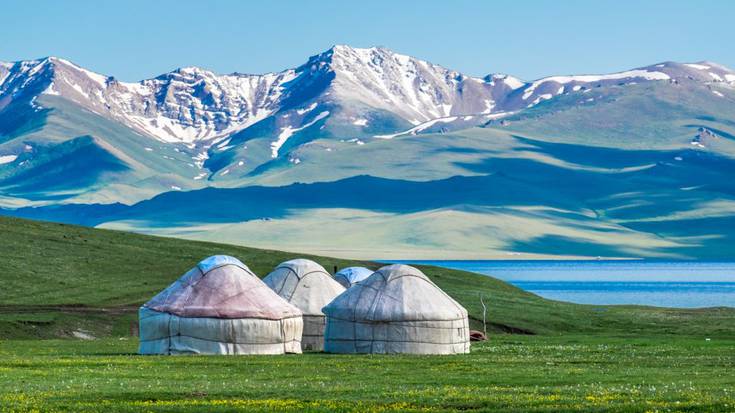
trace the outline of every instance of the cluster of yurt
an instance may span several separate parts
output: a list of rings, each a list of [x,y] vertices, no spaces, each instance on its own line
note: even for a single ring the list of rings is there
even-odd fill
[[[405,265],[388,265],[374,272],[360,267],[349,267],[337,272],[334,277],[317,263],[304,259],[286,260],[261,280],[244,264],[235,258],[227,256],[213,256],[202,261],[176,281],[142,306],[139,311],[140,354],[280,354],[307,351],[324,351],[332,353],[386,353],[453,354],[469,352],[470,342],[467,311],[438,287],[418,269]]]

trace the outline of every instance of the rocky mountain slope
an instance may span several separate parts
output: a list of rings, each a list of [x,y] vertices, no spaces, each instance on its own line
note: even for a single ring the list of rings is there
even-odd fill
[[[708,233],[677,225],[692,219],[729,219],[725,211],[735,195],[727,185],[735,152],[735,71],[712,62],[684,63],[667,62],[605,75],[554,76],[527,82],[501,73],[476,78],[382,48],[360,49],[337,45],[293,69],[264,75],[218,74],[199,68],[183,68],[135,83],[122,82],[56,57],[0,64],[0,205],[9,214],[206,238],[227,233],[227,241],[271,246],[275,225],[302,224],[321,234],[319,251],[333,253],[330,239],[341,245],[349,242],[327,231],[329,227],[351,234],[364,228],[349,217],[360,216],[370,228],[390,223],[399,233],[366,233],[363,248],[376,249],[374,242],[409,247],[419,240],[430,255],[449,246],[461,250],[465,223],[483,223],[488,232],[472,244],[493,254],[519,249],[535,253],[562,254],[569,244],[587,254],[626,256],[719,256],[731,234],[723,229]],[[374,204],[359,196],[361,204],[334,201],[357,190],[379,197],[382,188],[390,188],[390,198]],[[292,197],[308,197],[298,182],[325,183],[317,198],[297,201]],[[303,249],[302,241],[284,236],[277,245]],[[409,206],[401,194],[430,194]],[[281,187],[272,193],[243,189],[252,186]],[[506,227],[509,222],[525,222],[532,232]],[[588,249],[566,239],[575,236],[587,240]],[[452,177],[468,177],[467,183],[454,188]],[[600,236],[605,227],[615,228],[604,242]],[[423,226],[436,228],[437,233],[415,232]],[[206,196],[216,196],[218,203],[208,206]],[[234,235],[221,225],[237,225]],[[365,175],[379,180],[350,179]],[[237,236],[243,230],[250,239]]]
[[[52,58],[0,64],[0,183],[8,194],[35,201],[61,197],[88,199],[110,184],[123,188],[132,184],[146,187],[145,195],[177,188],[196,188],[208,184],[196,181],[229,181],[228,185],[238,185],[236,181],[288,163],[297,164],[303,160],[293,153],[319,138],[363,144],[367,141],[404,135],[459,130],[522,114],[541,103],[569,95],[583,97],[592,91],[642,83],[665,83],[671,87],[688,82],[711,90],[712,98],[729,99],[735,79],[734,71],[713,63],[680,64],[670,62],[607,75],[554,76],[527,83],[508,75],[492,75],[476,78],[382,48],[359,49],[336,45],[296,68],[264,75],[231,74],[222,76],[200,68],[184,68],[136,83],[128,83],[84,69],[64,59]],[[30,171],[46,164],[38,158],[64,158],[73,142],[88,135],[87,142],[110,156],[111,164],[120,163],[118,167],[95,167],[93,173],[100,176],[98,183],[43,190],[22,188]],[[121,188],[117,193],[107,193],[102,199],[130,200]],[[116,129],[115,136],[123,135],[126,142],[113,142],[109,129]],[[156,152],[155,156],[139,156],[139,151]]]

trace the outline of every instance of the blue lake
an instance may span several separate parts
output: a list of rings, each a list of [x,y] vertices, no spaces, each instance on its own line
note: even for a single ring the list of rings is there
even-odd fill
[[[432,265],[474,272],[492,276],[506,281],[523,289],[547,298],[585,304],[630,304],[690,308],[721,306],[735,307],[735,262],[637,261],[466,261],[413,260],[398,262]]]

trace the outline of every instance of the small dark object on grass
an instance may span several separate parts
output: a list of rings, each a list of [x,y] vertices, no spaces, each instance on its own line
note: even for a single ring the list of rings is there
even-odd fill
[[[475,330],[470,330],[470,341],[486,341],[487,337],[483,332]]]

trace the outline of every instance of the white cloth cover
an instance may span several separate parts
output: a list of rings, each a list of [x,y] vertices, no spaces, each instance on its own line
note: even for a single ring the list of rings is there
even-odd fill
[[[470,348],[468,314],[466,310],[437,286],[418,269],[405,265],[390,265],[381,268],[365,280],[348,289],[323,309],[326,316],[325,351],[333,353],[391,353],[446,354],[468,353]]]
[[[301,311],[277,295],[237,259],[227,256],[213,256],[203,261],[141,307],[139,311],[140,354],[268,354],[301,353],[300,341],[303,327]]]
[[[349,288],[353,285],[369,277],[373,272],[372,270],[362,267],[348,267],[339,271],[335,274],[334,279],[341,284],[344,288]]]
[[[304,326],[301,342],[303,350],[323,351],[325,318],[321,309],[345,290],[322,266],[310,260],[304,259],[294,259],[281,264],[262,281],[279,295],[302,311]]]

